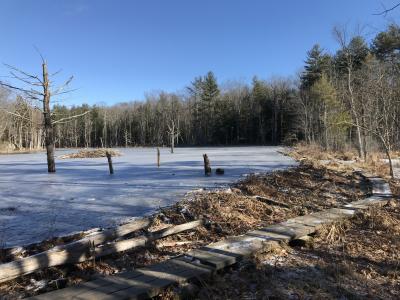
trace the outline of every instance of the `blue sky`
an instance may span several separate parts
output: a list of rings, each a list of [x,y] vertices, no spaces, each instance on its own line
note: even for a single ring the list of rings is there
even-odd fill
[[[370,38],[390,22],[399,20],[400,8],[384,17],[372,15],[382,9],[382,3],[389,8],[397,0],[263,0],[144,0],[140,1],[118,0],[0,0],[0,62],[11,64],[33,73],[40,73],[40,58],[35,50],[34,45],[44,54],[51,70],[56,71],[61,68],[63,72],[56,78],[61,79],[74,75],[72,86],[78,90],[67,97],[67,105],[83,103],[101,103],[112,104],[118,102],[144,99],[144,93],[159,90],[171,92],[181,91],[195,76],[202,75],[212,69],[219,81],[234,80],[249,82],[254,75],[262,78],[293,75],[302,67],[306,52],[316,42],[329,51],[334,51],[337,47],[331,33],[334,25],[346,25],[351,32],[360,27],[363,34]],[[7,75],[7,69],[0,65],[0,75]]]

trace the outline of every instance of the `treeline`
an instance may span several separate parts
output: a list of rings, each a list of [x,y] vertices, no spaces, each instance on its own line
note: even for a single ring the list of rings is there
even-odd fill
[[[354,146],[358,149],[360,157],[365,157],[374,146],[389,152],[399,148],[400,136],[399,129],[400,97],[400,28],[393,23],[386,30],[378,33],[369,44],[361,35],[348,38],[345,30],[333,29],[340,48],[334,53],[328,53],[316,44],[307,54],[304,69],[296,81],[283,78],[269,80],[253,79],[252,84],[234,83],[220,85],[212,72],[194,79],[182,94],[160,92],[147,96],[145,101],[118,104],[111,106],[91,106],[85,105],[69,108],[58,105],[54,106],[52,118],[58,120],[90,111],[87,115],[64,122],[59,121],[55,126],[55,141],[57,147],[111,147],[157,145],[170,145],[172,135],[178,145],[228,145],[247,144],[258,145],[289,143],[299,140],[320,144],[327,149],[339,149]],[[0,135],[3,142],[17,148],[37,148],[43,145],[41,115],[27,100],[21,97],[12,98],[7,90],[0,91]],[[171,126],[175,130],[171,136]]]
[[[183,95],[161,92],[147,96],[145,101],[140,102],[122,103],[111,106],[91,106],[85,105],[69,108],[57,105],[52,109],[53,119],[58,120],[90,111],[90,113],[81,117],[55,124],[55,147],[111,147],[169,145],[171,141],[170,126],[175,126],[175,143],[179,145],[199,145],[278,144],[289,137],[294,138],[301,133],[297,88],[288,79],[277,79],[267,82],[254,78],[251,86],[239,83],[232,83],[221,88],[212,72],[204,76],[195,78]],[[4,126],[0,133],[4,142],[11,142],[13,146],[20,149],[42,147],[41,113],[22,98],[18,97],[7,105],[9,112],[1,111]]]
[[[307,141],[321,144],[327,149],[342,149],[347,145],[354,145],[358,150],[360,157],[366,158],[369,151],[380,149],[385,151],[389,155],[392,150],[399,148],[400,136],[399,128],[400,116],[400,28],[393,24],[384,31],[377,34],[369,46],[362,36],[357,36],[347,39],[345,31],[335,28],[334,33],[340,47],[334,55],[324,52],[317,44],[308,53],[305,69],[301,76],[299,90],[301,102],[303,106],[304,124],[304,136]]]

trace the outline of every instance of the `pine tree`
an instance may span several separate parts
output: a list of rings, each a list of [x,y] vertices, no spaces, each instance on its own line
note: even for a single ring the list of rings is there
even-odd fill
[[[349,66],[353,70],[359,70],[365,62],[370,52],[367,44],[364,38],[360,36],[356,36],[351,39],[348,45],[345,49],[341,49],[336,53],[335,60],[335,64],[339,72],[344,72],[344,74]]]
[[[317,80],[321,78],[322,75],[328,73],[331,62],[331,57],[327,54],[325,54],[322,48],[316,43],[311,50],[307,52],[307,58],[305,62],[305,68],[304,66],[305,71],[301,74],[301,85],[302,89],[307,89],[311,87]]]
[[[334,87],[327,78],[326,74],[322,76],[319,80],[315,82],[311,89],[312,94],[314,99],[319,102],[322,112],[320,115],[323,130],[320,134],[323,139],[323,143],[326,149],[330,148],[332,141],[337,147],[338,141],[342,141],[348,127],[350,126],[346,124],[352,122],[349,113],[344,110],[339,100],[338,100],[336,91]]]
[[[254,115],[252,119],[253,121],[253,128],[252,132],[257,133],[257,136],[253,137],[253,141],[254,140],[261,144],[266,144],[266,123],[269,118],[269,120],[273,117],[272,108],[273,103],[270,100],[268,96],[268,88],[264,82],[260,80],[256,77],[253,77],[252,92],[251,96],[252,96],[253,111]],[[269,124],[270,134],[271,135],[272,124]]]
[[[215,107],[219,97],[220,93],[218,86],[217,81],[213,73],[214,72],[209,71],[202,81],[201,104],[201,115],[203,132],[205,140],[205,143],[214,143],[212,138],[214,134],[213,132],[215,129]]]
[[[379,33],[374,39],[371,47],[373,52],[378,58],[382,60],[386,60],[399,63],[400,61],[400,27],[395,24],[391,24],[386,31]]]

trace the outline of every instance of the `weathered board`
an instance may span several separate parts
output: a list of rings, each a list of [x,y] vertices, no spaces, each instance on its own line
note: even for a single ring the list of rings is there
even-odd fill
[[[174,284],[183,282],[195,277],[200,277],[211,273],[213,270],[203,265],[191,263],[182,258],[175,258],[155,265],[116,275],[105,277],[68,288],[33,297],[29,299],[43,300],[50,299],[91,299],[95,300],[118,299],[139,299],[151,297],[157,295],[161,289]]]

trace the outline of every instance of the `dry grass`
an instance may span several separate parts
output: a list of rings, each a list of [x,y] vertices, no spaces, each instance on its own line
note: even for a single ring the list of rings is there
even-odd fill
[[[292,150],[287,154],[298,160],[306,161],[315,165],[325,165],[327,168],[345,172],[345,171],[350,172],[355,169],[362,169],[372,174],[380,176],[389,180],[390,178],[389,165],[382,160],[387,158],[384,153],[378,152],[369,153],[365,161],[358,158],[356,151],[340,151],[336,152],[332,151],[327,151],[317,145],[311,145],[299,144],[292,148]],[[398,157],[394,151],[393,153],[393,157]]]
[[[106,152],[109,152],[113,157],[117,156],[121,156],[121,154],[118,150],[106,149],[96,149],[92,150],[80,150],[79,152],[75,153],[68,154],[60,156],[58,157],[61,159],[68,159],[87,158],[95,158],[106,157]]]
[[[352,219],[325,227],[315,235],[312,248],[289,248],[285,246],[262,250],[254,257],[241,263],[235,270],[217,276],[201,285],[200,291],[193,295],[191,299],[400,299],[400,233],[399,229],[400,215],[400,208],[397,204],[385,207],[372,209],[356,214]]]
[[[324,148],[317,144],[310,144],[312,145],[300,143],[293,148],[294,151],[291,151],[290,155],[295,157],[295,158],[300,160],[306,158],[312,158],[315,160],[332,160],[336,159],[344,161],[348,161],[357,160],[357,153],[353,150],[335,151],[322,149]]]

